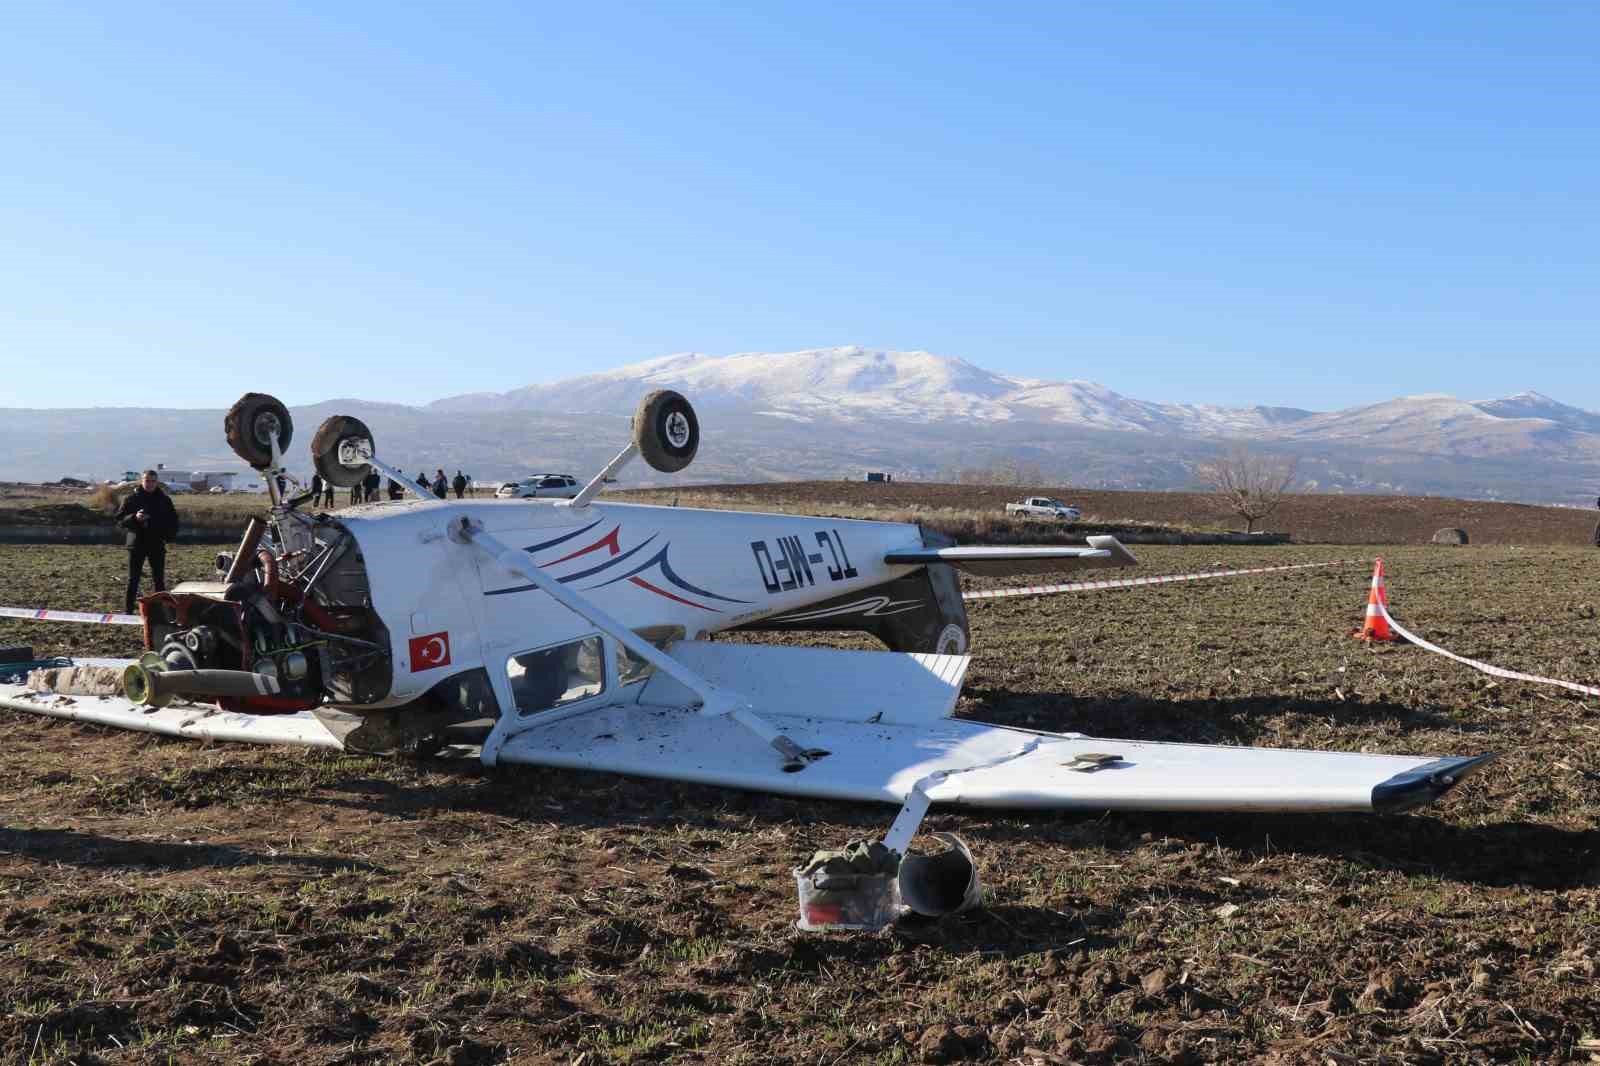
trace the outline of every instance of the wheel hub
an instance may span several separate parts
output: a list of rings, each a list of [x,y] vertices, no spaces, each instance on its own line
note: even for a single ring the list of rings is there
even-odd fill
[[[675,411],[669,414],[665,422],[665,436],[672,447],[677,448],[685,447],[688,443],[691,435],[689,423],[686,417],[680,412]]]

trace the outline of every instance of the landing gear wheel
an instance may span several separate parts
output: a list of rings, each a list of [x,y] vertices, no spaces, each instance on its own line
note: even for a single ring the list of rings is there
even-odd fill
[[[277,437],[279,454],[287,452],[292,437],[293,425],[288,409],[276,398],[266,394],[247,393],[234,404],[225,417],[225,434],[228,444],[236,454],[253,468],[264,469],[272,464],[271,441]]]
[[[671,390],[656,390],[645,396],[640,403],[633,420],[634,441],[640,453],[651,467],[662,472],[676,472],[688,466],[696,454],[700,437],[698,421],[691,405],[681,394]]]
[[[373,454],[374,446],[372,434],[362,421],[350,416],[337,415],[329,418],[320,425],[310,445],[315,469],[327,483],[340,488],[349,488],[361,483],[371,473],[371,466],[365,461]]]

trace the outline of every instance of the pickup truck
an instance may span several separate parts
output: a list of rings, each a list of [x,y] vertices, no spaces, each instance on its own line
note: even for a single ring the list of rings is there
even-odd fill
[[[1006,513],[1025,516],[1054,519],[1071,522],[1077,520],[1081,515],[1080,510],[1048,497],[1035,496],[1026,498],[1020,503],[1007,503]]]

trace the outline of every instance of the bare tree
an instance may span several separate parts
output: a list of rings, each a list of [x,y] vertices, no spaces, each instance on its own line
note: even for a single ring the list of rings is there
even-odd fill
[[[1255,523],[1269,516],[1280,505],[1294,477],[1299,459],[1289,455],[1268,455],[1257,453],[1242,445],[1237,445],[1211,463],[1200,466],[1197,472],[1202,480],[1218,494],[1227,510],[1244,518],[1247,524],[1246,532],[1253,532]]]

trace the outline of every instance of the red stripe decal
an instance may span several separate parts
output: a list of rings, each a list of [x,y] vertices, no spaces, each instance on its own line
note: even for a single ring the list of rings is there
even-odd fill
[[[584,555],[603,547],[609,548],[609,554],[614,556],[620,553],[618,538],[620,524],[609,533],[592,544],[553,561],[542,565],[546,567],[556,565]]]
[[[664,590],[646,581],[636,575],[629,580],[634,584],[676,602],[695,607],[715,613],[719,613],[717,609],[682,598]]]

